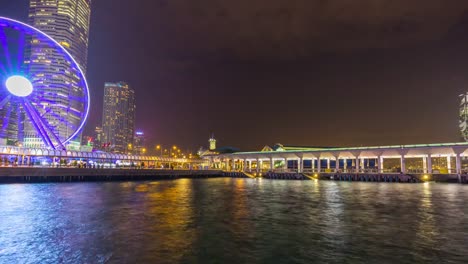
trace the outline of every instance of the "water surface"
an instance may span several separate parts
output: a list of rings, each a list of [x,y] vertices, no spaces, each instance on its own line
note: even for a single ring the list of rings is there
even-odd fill
[[[0,185],[0,263],[258,263],[468,263],[468,186],[453,184],[406,184],[311,181],[292,181],[219,178],[215,179],[161,181],[151,182],[30,184]]]

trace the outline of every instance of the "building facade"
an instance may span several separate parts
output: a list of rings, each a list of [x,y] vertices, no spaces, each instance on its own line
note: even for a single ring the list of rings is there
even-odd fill
[[[95,149],[100,150],[101,150],[105,149],[106,145],[106,142],[103,141],[103,132],[102,127],[96,127],[94,133],[94,145],[93,145]]]
[[[145,136],[143,132],[141,131],[137,131],[135,134],[134,140],[133,153],[137,155],[145,155],[146,153],[145,140]]]
[[[461,136],[462,137],[464,141],[468,141],[468,92],[459,96],[460,101],[459,110],[459,125]]]
[[[127,83],[123,82],[112,83],[106,82],[104,88],[104,97],[102,123],[102,140],[110,145],[109,150],[118,153],[128,153],[132,151],[134,141],[135,125],[135,114],[136,110],[135,99],[135,92]]]
[[[89,30],[90,26],[91,4],[91,0],[30,0],[28,23],[32,26],[38,29],[52,37],[59,43],[72,55],[79,65],[82,71],[86,73],[87,65]]]
[[[209,149],[210,151],[214,151],[216,148],[216,138],[215,140],[214,135],[212,135],[209,140]]]
[[[71,98],[80,98],[84,92],[77,84],[81,82],[79,70],[86,74],[91,6],[91,0],[30,0],[28,23],[50,36],[68,51],[77,63],[80,69],[70,68],[69,61],[56,60],[60,55],[57,50],[45,45],[38,39],[28,40],[29,44],[25,50],[25,70],[30,77],[33,84],[40,83],[44,86],[44,97],[54,103],[49,112],[44,114],[44,118],[48,119],[50,124],[55,127],[56,134],[60,137],[66,137],[71,134],[72,130],[77,128],[82,120],[79,114],[74,114],[74,109],[81,109],[79,100],[70,106],[67,101]],[[23,142],[25,147],[44,147],[44,142],[29,122],[24,123],[24,134],[20,135],[18,140]],[[67,147],[71,149],[79,148],[82,134],[78,134]],[[55,121],[64,119],[64,115],[72,118],[68,123]],[[65,73],[57,76],[57,72]],[[51,61],[59,61],[52,64]]]

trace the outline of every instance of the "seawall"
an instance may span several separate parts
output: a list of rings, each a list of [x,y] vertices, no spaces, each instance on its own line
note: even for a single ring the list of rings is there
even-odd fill
[[[98,181],[133,181],[156,180],[167,179],[190,178],[207,178],[224,177],[223,171],[203,170],[162,170],[140,169],[91,169],[69,168],[55,168],[21,167],[0,167],[0,183],[32,183],[55,182],[75,182]]]

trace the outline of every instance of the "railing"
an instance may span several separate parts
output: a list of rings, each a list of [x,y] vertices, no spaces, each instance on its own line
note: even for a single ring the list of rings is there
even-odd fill
[[[27,165],[19,164],[21,165],[15,164],[10,164],[0,163],[0,168],[39,168],[46,169],[48,168],[53,169],[57,168],[64,169],[123,169],[121,170],[127,169],[158,170],[220,170],[218,169],[211,169],[202,166],[182,167],[183,166],[165,167],[147,165],[143,166],[135,164],[136,165],[122,166],[117,166],[114,164],[105,163],[107,164],[91,164],[93,165],[83,163],[83,164],[74,165],[64,164],[46,164],[48,165],[40,164],[33,164]]]
[[[353,168],[339,169],[334,168],[328,169],[316,169],[306,168],[302,170],[302,173],[310,174],[317,173],[336,173],[369,174],[401,174],[401,169],[384,169],[380,171],[376,168],[363,168],[357,169]],[[256,168],[253,168],[249,170],[236,169],[235,171],[242,172],[244,171],[250,173],[266,173],[270,172],[281,173],[297,173],[300,171],[296,168],[290,168],[286,169],[282,168],[278,168],[273,170],[269,169],[262,169],[258,172]],[[452,168],[450,169],[433,169],[432,174],[457,174],[457,170]],[[406,169],[406,174],[425,174],[429,172],[425,169],[421,169],[417,168],[416,169],[410,168],[412,169]],[[462,170],[462,174],[467,174],[468,170]]]

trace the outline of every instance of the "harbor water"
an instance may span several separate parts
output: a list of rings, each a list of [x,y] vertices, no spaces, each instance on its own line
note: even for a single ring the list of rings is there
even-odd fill
[[[468,263],[468,185],[430,183],[416,184],[315,181],[300,181],[217,178],[213,179],[184,179],[165,181],[129,182],[20,184],[0,184],[0,263]]]

